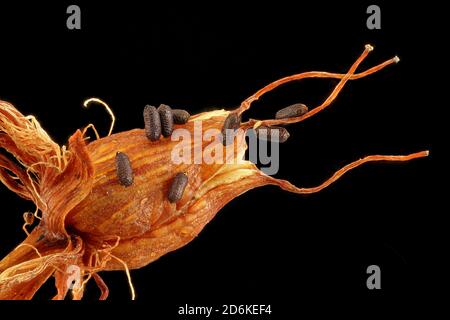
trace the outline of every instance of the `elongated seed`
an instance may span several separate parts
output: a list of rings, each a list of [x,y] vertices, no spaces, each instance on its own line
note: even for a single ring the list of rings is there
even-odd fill
[[[188,178],[186,174],[184,173],[177,173],[173,180],[168,193],[168,198],[169,202],[174,203],[178,201],[182,198],[183,194],[188,182]]]
[[[190,116],[189,112],[185,111],[187,110],[178,109],[174,109],[172,110],[173,116],[173,120],[175,124],[184,124],[189,120]]]
[[[152,141],[155,141],[159,139],[161,134],[161,122],[159,113],[155,107],[154,106],[146,105],[144,109],[143,113],[145,128],[145,132],[148,139]]]
[[[224,122],[224,124],[222,130],[222,134],[223,140],[222,142],[225,146],[233,142],[234,138],[234,131],[238,129],[240,125],[241,120],[237,113],[232,112],[228,115]],[[232,136],[229,136],[230,132],[230,129],[233,134]]]
[[[299,103],[283,108],[276,113],[275,118],[278,119],[288,118],[301,116],[307,113],[308,112],[308,108],[306,105]]]
[[[133,172],[130,161],[128,157],[125,153],[120,152],[116,152],[116,164],[117,176],[120,184],[125,186],[127,187],[133,184]]]
[[[274,126],[270,127],[266,126],[260,126],[255,130],[257,134],[259,139],[268,141],[272,141],[276,142],[283,143],[290,137],[290,135],[286,128],[282,127]]]
[[[169,105],[161,104],[158,109],[158,110],[160,117],[162,129],[162,136],[167,137],[171,135],[173,131],[173,115],[172,110]]]

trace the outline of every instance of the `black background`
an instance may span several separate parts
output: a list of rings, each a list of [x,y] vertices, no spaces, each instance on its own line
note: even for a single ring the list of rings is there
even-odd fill
[[[423,295],[441,267],[434,264],[434,228],[439,215],[433,204],[434,186],[432,168],[434,158],[432,136],[439,131],[431,116],[436,105],[439,81],[432,78],[430,71],[439,69],[438,8],[417,6],[408,2],[396,4],[380,3],[382,30],[367,30],[366,25],[368,1],[357,4],[305,3],[287,3],[242,5],[229,3],[146,5],[129,1],[119,3],[75,1],[81,8],[82,30],[67,30],[66,23],[68,2],[61,3],[0,5],[0,98],[14,104],[23,114],[34,114],[52,137],[61,145],[77,129],[93,121],[103,136],[109,128],[109,118],[102,108],[94,106],[87,110],[81,107],[82,101],[93,96],[100,97],[112,107],[117,118],[115,132],[143,126],[141,116],[143,105],[164,103],[195,113],[216,108],[234,108],[244,99],[269,82],[290,74],[313,70],[345,72],[369,42],[376,48],[359,69],[365,69],[397,55],[401,62],[367,78],[349,82],[331,108],[317,116],[290,128],[291,139],[281,147],[281,166],[277,177],[287,179],[299,186],[316,186],[343,165],[368,154],[404,154],[430,149],[431,157],[406,163],[384,163],[370,164],[353,171],[321,193],[307,196],[291,195],[272,186],[248,192],[227,205],[193,242],[144,268],[132,272],[138,300],[133,308],[142,308],[151,316],[158,313],[166,318],[175,317],[178,305],[271,304],[274,318],[290,314],[300,314],[309,303],[342,301],[349,309],[363,301],[376,308],[382,302]],[[255,103],[248,116],[265,119],[287,104],[302,102],[310,106],[318,105],[332,89],[337,80],[307,80],[283,86]],[[35,208],[1,187],[2,221],[0,228],[0,255],[4,256],[25,237],[21,229],[23,212]],[[102,275],[110,288],[110,301],[123,302],[130,298],[124,272],[109,272]],[[372,264],[380,265],[382,275],[382,290],[370,292],[366,287],[366,267]],[[52,296],[55,290],[51,280],[35,297],[42,301]],[[91,283],[86,294],[86,300],[95,300],[99,292]]]

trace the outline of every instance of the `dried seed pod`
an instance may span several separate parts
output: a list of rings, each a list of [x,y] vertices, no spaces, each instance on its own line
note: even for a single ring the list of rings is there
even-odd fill
[[[269,127],[265,126],[260,126],[255,130],[257,134],[259,139],[263,140],[276,142],[283,143],[290,137],[290,135],[286,128],[277,126],[273,126]]]
[[[117,176],[120,184],[126,186],[126,187],[132,185],[133,181],[133,172],[129,158],[125,153],[121,152],[117,152],[116,155],[115,162],[116,160],[116,166]]]
[[[173,180],[169,189],[168,196],[168,198],[169,202],[174,203],[178,201],[182,198],[183,194],[188,182],[188,178],[186,174],[184,173],[177,173]]]
[[[308,112],[308,108],[306,105],[299,103],[289,106],[284,108],[278,111],[275,116],[276,119],[280,119],[296,117],[301,116],[307,113]]]
[[[108,289],[97,273],[112,270],[124,270],[131,285],[130,270],[144,267],[169,252],[179,249],[194,239],[226,204],[249,190],[266,185],[275,185],[287,191],[299,194],[312,194],[324,189],[348,172],[366,163],[377,161],[405,161],[428,156],[428,150],[405,155],[370,155],[359,159],[341,168],[318,186],[302,188],[264,173],[254,163],[241,159],[247,148],[245,132],[257,125],[270,126],[297,123],[305,119],[299,118],[258,120],[251,119],[241,125],[235,134],[236,148],[231,148],[225,153],[228,161],[211,165],[206,163],[173,164],[173,143],[168,139],[161,139],[150,148],[142,146],[148,142],[144,129],[133,129],[92,141],[86,140],[85,131],[77,130],[69,139],[67,149],[54,142],[34,117],[26,117],[8,102],[0,101],[0,146],[12,154],[14,160],[0,152],[0,182],[24,199],[30,199],[41,211],[39,222],[23,242],[0,261],[0,299],[31,299],[47,280],[54,276],[57,294],[53,299],[64,299],[69,289],[68,284],[73,274],[68,268],[78,267],[84,284],[79,290],[73,290],[73,299],[80,299],[90,274],[101,290],[101,300],[107,297]],[[203,134],[213,128],[215,132],[224,128],[237,128],[238,116],[250,108],[253,101],[282,84],[295,80],[316,77],[341,79],[332,93],[310,116],[319,113],[330,105],[348,80],[362,78],[398,61],[396,57],[355,75],[355,71],[373,47],[367,46],[346,74],[318,72],[303,73],[284,78],[267,85],[242,102],[230,120],[228,111],[214,110],[193,116],[193,121],[201,121]],[[133,160],[134,177],[133,188],[125,188],[117,183],[117,174],[113,162],[118,147]],[[182,188],[183,183],[173,183],[175,172],[189,172],[189,188]],[[171,199],[184,198],[180,206],[168,205],[166,185],[174,184]],[[204,151],[209,144],[188,144],[192,153]],[[189,123],[183,127],[194,137],[195,126]],[[154,110],[158,115],[158,122],[147,116],[151,123],[160,126],[159,114]],[[130,284],[133,298],[135,292]]]
[[[175,124],[184,124],[189,120],[190,116],[189,112],[185,111],[187,110],[179,109],[174,109],[172,110],[173,116],[173,120]]]
[[[225,146],[229,144],[233,141],[234,135],[234,131],[239,128],[241,121],[240,117],[237,113],[233,112],[231,112],[227,117],[224,122],[222,129],[222,134],[223,140],[222,142]],[[230,132],[230,129],[233,134],[232,136],[229,136]]]
[[[164,137],[168,137],[172,134],[173,130],[173,122],[174,124],[172,110],[168,105],[162,104],[161,104],[158,109],[159,114],[161,122],[162,130],[162,134]]]
[[[160,115],[156,108],[154,106],[146,105],[144,109],[143,113],[145,128],[145,132],[148,139],[152,141],[156,141],[160,138],[161,132],[161,124]]]

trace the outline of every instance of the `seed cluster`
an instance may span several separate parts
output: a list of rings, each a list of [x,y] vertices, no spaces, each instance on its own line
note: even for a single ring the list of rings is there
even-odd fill
[[[144,120],[146,137],[151,141],[158,141],[162,133],[163,137],[169,137],[172,133],[174,129],[173,124],[184,124],[189,120],[190,115],[187,111],[180,109],[176,109],[172,110],[170,106],[162,104],[157,108],[150,105],[144,106],[143,115]],[[126,186],[132,185],[133,181],[133,172],[129,158],[124,152],[117,152],[116,157],[116,166],[117,176],[120,184]],[[167,198],[172,203],[176,202],[181,199],[188,182],[187,174],[182,173],[178,173],[171,184]]]
[[[283,143],[290,137],[290,135],[286,128],[277,126],[259,126],[255,131],[259,139],[268,141],[272,141],[276,142]],[[284,108],[277,111],[275,115],[275,119],[283,119],[296,117],[300,117],[308,112],[308,107],[301,103],[297,103]]]
[[[144,122],[146,135],[150,141],[156,141],[160,139],[161,133],[164,137],[168,137],[173,133],[173,124],[184,124],[190,119],[190,115],[187,111],[179,109],[172,110],[170,106],[162,104],[158,108],[149,105],[145,106],[143,113]]]
[[[169,137],[172,133],[174,124],[183,124],[187,122],[190,116],[187,111],[179,109],[172,109],[169,105],[161,104],[158,108],[148,105],[145,106],[143,113],[145,128],[145,134],[150,141],[156,141],[160,138],[161,134],[165,137]],[[125,186],[130,186],[133,182],[133,173],[130,161],[126,153],[118,152],[116,156],[116,166],[119,183]],[[289,138],[290,134],[284,127],[276,127],[260,126],[255,130],[259,139],[283,143]],[[188,182],[188,176],[184,173],[177,173],[171,183],[167,197],[170,203],[175,203],[181,199]],[[233,112],[226,117],[222,129],[223,145],[228,145],[233,141],[234,133],[239,127],[241,123],[241,118],[237,113]],[[303,104],[298,103],[279,110],[274,117],[280,119],[300,116],[308,112],[308,108]]]

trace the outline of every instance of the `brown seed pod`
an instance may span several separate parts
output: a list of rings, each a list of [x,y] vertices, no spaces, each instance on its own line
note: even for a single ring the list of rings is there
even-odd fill
[[[241,122],[240,120],[240,116],[235,112],[231,112],[227,117],[224,122],[222,129],[222,142],[224,146],[228,145],[233,142],[234,137],[234,133],[239,127]]]
[[[116,155],[116,166],[117,176],[120,184],[126,186],[126,187],[132,185],[133,181],[133,172],[129,158],[125,153],[121,152],[117,152]]]
[[[290,135],[286,128],[278,126],[274,126],[270,127],[266,126],[260,126],[255,130],[259,139],[263,140],[276,142],[283,143],[290,137]]]
[[[211,164],[204,162],[174,163],[173,158],[174,141],[162,138],[148,146],[148,138],[158,139],[162,130],[159,115],[154,107],[147,107],[144,116],[147,128],[124,131],[91,141],[84,135],[89,126],[75,132],[69,139],[67,148],[54,142],[34,117],[22,115],[11,103],[0,101],[0,149],[0,181],[18,195],[33,202],[37,208],[35,215],[39,223],[27,226],[25,240],[0,261],[0,299],[31,299],[47,280],[54,277],[57,293],[54,299],[64,299],[69,289],[73,267],[78,268],[82,286],[72,291],[73,299],[81,299],[88,279],[94,279],[101,291],[100,299],[106,299],[108,289],[98,273],[113,270],[124,270],[128,277],[133,298],[134,293],[129,270],[141,268],[170,252],[178,249],[192,241],[226,204],[251,189],[271,184],[297,194],[311,194],[323,190],[351,170],[366,163],[380,161],[405,161],[428,156],[428,150],[404,155],[368,155],[344,166],[319,185],[310,187],[298,187],[287,181],[264,174],[254,163],[241,159],[247,148],[246,131],[263,126],[269,127],[297,123],[319,113],[330,105],[348,81],[363,78],[399,60],[395,57],[360,73],[355,73],[359,65],[373,48],[367,45],[365,50],[345,74],[322,72],[305,72],[282,78],[262,88],[246,99],[234,111],[215,110],[193,115],[186,124],[180,126],[193,138],[197,121],[201,121],[202,134],[212,131],[219,132],[225,128],[235,130],[233,148],[224,147],[221,141],[211,141],[214,147],[223,152],[227,161]],[[266,93],[285,83],[306,78],[328,78],[339,79],[338,84],[325,101],[300,117],[260,120],[251,119],[241,123],[239,117]],[[118,149],[133,160],[133,187],[125,188],[117,182],[116,153]],[[186,153],[203,153],[210,145],[203,139],[201,144],[187,143]],[[169,201],[176,201],[176,205],[170,205]],[[118,174],[129,178],[130,174]],[[7,157],[3,151],[11,153]]]
[[[143,115],[145,127],[145,132],[148,139],[152,141],[156,141],[160,138],[161,132],[161,124],[160,115],[156,108],[154,106],[146,105],[143,112]]]
[[[161,104],[157,110],[158,110],[160,117],[161,124],[162,130],[162,134],[164,137],[168,137],[172,134],[173,130],[173,122],[174,124],[172,110],[168,105],[162,104]]]
[[[308,108],[305,104],[297,103],[279,110],[280,111],[276,112],[275,118],[278,119],[290,118],[295,117],[301,116],[307,113],[308,112]]]
[[[168,198],[169,202],[174,203],[178,201],[182,198],[183,194],[188,182],[188,178],[186,174],[184,173],[177,173],[172,182],[170,186],[168,194]]]
[[[174,109],[172,110],[173,116],[173,120],[175,124],[184,124],[189,120],[190,116],[189,112],[185,110],[181,109]]]

